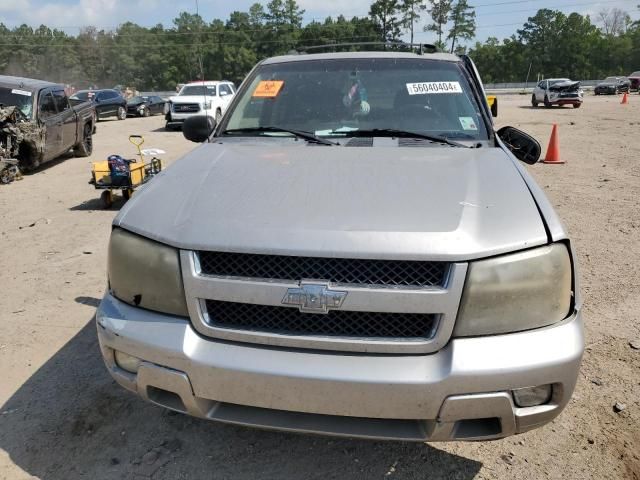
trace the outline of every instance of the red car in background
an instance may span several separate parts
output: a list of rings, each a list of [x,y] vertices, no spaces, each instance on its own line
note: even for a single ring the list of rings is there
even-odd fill
[[[636,71],[632,73],[628,76],[628,77],[631,83],[630,84],[630,90],[636,90],[636,91],[640,90],[640,71]]]

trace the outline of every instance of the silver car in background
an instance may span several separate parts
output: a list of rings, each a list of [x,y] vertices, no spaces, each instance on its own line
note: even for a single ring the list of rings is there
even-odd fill
[[[204,117],[189,118],[182,127],[186,138],[203,143],[161,174],[125,205],[114,221],[109,247],[108,287],[96,315],[101,350],[108,370],[119,384],[153,403],[201,418],[272,429],[356,437],[418,441],[487,440],[524,432],[548,423],[567,406],[576,382],[584,344],[578,279],[572,243],[547,198],[520,162],[536,163],[541,145],[512,126],[495,131],[478,72],[469,58],[437,53],[360,52],[281,56],[263,61],[248,75],[219,125]]]
[[[535,86],[532,94],[531,103],[534,108],[541,103],[548,108],[555,106],[571,105],[575,108],[580,108],[583,102],[583,90],[581,89],[580,82],[564,78],[558,79],[548,79],[542,80]]]

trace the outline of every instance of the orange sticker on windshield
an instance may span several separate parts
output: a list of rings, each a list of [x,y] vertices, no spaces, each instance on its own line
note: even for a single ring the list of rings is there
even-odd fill
[[[259,82],[252,96],[255,97],[268,98],[272,98],[276,97],[284,85],[284,81],[280,80],[264,80]]]

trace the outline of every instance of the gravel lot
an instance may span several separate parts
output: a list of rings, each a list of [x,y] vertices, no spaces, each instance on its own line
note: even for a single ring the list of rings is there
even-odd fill
[[[537,137],[545,150],[553,122],[558,123],[564,165],[534,165],[530,170],[550,197],[576,243],[581,271],[587,345],[577,389],[569,406],[553,424],[523,435],[486,443],[412,444],[348,440],[268,432],[222,425],[173,414],[136,398],[116,385],[107,374],[98,351],[93,315],[105,287],[106,248],[111,221],[121,204],[120,199],[111,210],[101,210],[97,193],[88,183],[91,162],[114,152],[133,157],[134,147],[126,141],[129,134],[145,134],[146,145],[165,149],[167,164],[194,147],[177,132],[164,132],[162,117],[100,122],[92,158],[65,158],[10,185],[0,187],[0,478],[91,479],[150,478],[156,479],[239,478],[314,478],[483,479],[487,478],[640,479],[640,351],[631,346],[640,344],[640,95],[631,95],[629,105],[620,105],[620,97],[588,97],[582,108],[531,109],[528,96],[499,96],[499,125],[516,125]],[[626,406],[621,412],[614,412],[616,401]]]

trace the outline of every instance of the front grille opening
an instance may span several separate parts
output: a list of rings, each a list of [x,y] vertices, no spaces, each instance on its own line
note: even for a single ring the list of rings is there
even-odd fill
[[[306,313],[300,312],[297,308],[249,304],[211,300],[205,300],[209,323],[213,327],[284,335],[361,338],[374,339],[392,339],[427,340],[434,337],[439,316],[435,314],[368,312],[362,312],[338,310],[331,310],[326,314]]]
[[[167,408],[181,412],[186,413],[186,408],[180,396],[173,392],[160,388],[152,386],[147,386],[147,394],[150,400],[155,403],[166,408]]]
[[[298,281],[302,279],[326,280],[333,283],[392,286],[421,287],[441,287],[445,284],[449,266],[447,262],[387,260],[353,259],[251,254],[201,251],[199,257],[201,273],[207,275]]]
[[[468,439],[495,436],[499,435],[502,431],[500,419],[497,417],[488,417],[490,418],[467,419],[456,422],[453,435],[455,439]]]

